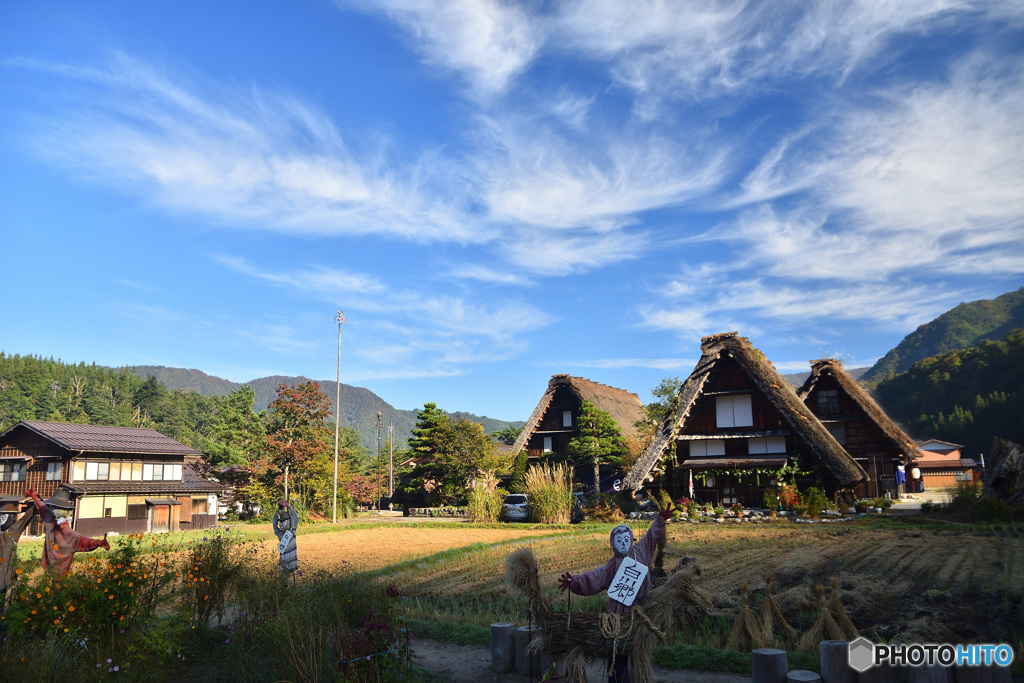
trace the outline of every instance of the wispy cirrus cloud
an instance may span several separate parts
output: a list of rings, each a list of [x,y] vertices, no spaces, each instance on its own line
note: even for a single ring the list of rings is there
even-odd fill
[[[22,60],[7,60],[5,64],[49,71],[66,79],[59,103],[52,112],[32,116],[25,124],[24,144],[43,157],[86,178],[133,192],[175,213],[199,214],[219,222],[298,234],[341,235],[381,234],[417,241],[479,242],[491,236],[486,229],[466,227],[461,208],[451,203],[450,183],[459,184],[463,180],[444,177],[444,164],[431,164],[434,173],[424,176],[416,159],[406,160],[399,171],[387,154],[388,141],[380,136],[362,135],[359,149],[350,144],[327,116],[294,96],[252,88],[247,91],[197,80],[116,51],[102,66],[91,68],[70,67]]]
[[[455,369],[460,365],[504,360],[522,353],[529,345],[527,334],[550,324],[555,318],[536,307],[516,300],[480,303],[456,296],[426,295],[411,289],[394,289],[375,277],[318,266],[303,269],[269,270],[252,264],[240,257],[218,256],[215,261],[236,272],[328,302],[344,301],[350,320],[359,319],[358,333],[351,327],[349,334],[358,336],[357,354],[371,367],[364,368],[362,378],[441,376],[465,371]],[[386,364],[388,368],[372,368],[377,364]]]

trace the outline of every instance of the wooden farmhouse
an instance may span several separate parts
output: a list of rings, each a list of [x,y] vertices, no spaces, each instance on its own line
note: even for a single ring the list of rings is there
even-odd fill
[[[917,443],[921,457],[913,463],[913,467],[919,468],[924,491],[956,487],[959,482],[967,483],[974,480],[974,474],[977,463],[972,458],[964,458],[961,452],[963,445],[932,439]],[[908,483],[912,475],[908,474]]]
[[[666,490],[674,499],[687,495],[692,474],[697,500],[724,505],[739,502],[748,507],[762,507],[763,489],[776,484],[776,472],[796,459],[803,474],[796,478],[800,490],[816,485],[830,494],[838,489],[852,487],[867,479],[867,473],[843,448],[799,398],[795,390],[748,340],[734,332],[702,337],[702,358],[680,389],[668,415],[625,480],[625,489],[634,491],[646,486]]]
[[[187,463],[187,459],[200,456],[200,452],[151,429],[117,427],[36,421],[21,421],[0,435],[0,497],[20,497],[31,486],[44,500],[63,488],[75,506],[71,516],[73,528],[85,535],[98,536],[105,533],[164,532],[216,526],[219,496],[227,487],[203,478]],[[39,534],[38,520],[28,531],[32,534]]]
[[[547,389],[511,449],[512,453],[516,454],[525,449],[530,459],[535,461],[546,453],[565,454],[570,440],[579,434],[578,416],[583,401],[588,400],[601,410],[608,412],[616,422],[623,436],[629,441],[638,438],[635,423],[645,418],[644,407],[638,395],[586,379],[558,373],[550,379]],[[588,482],[593,479],[591,466],[579,467],[579,475]]]
[[[896,468],[902,461],[908,473],[912,462],[922,457],[917,444],[894,423],[863,388],[843,370],[840,361],[833,359],[811,360],[811,374],[798,391],[798,395],[830,433],[868,474],[868,480],[857,485],[854,493],[859,497],[878,497],[888,493],[894,498],[907,489],[905,485],[897,485]]]

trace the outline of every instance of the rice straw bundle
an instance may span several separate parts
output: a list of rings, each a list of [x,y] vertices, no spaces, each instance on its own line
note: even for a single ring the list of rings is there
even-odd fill
[[[853,623],[841,602],[840,598],[836,578],[832,576],[831,580],[832,590],[829,602],[829,608],[834,618],[846,635],[843,640],[855,640],[859,635],[859,631]]]
[[[552,610],[543,600],[537,575],[537,561],[531,549],[523,547],[513,552],[506,561],[506,579],[512,591],[527,597],[535,621],[542,626],[542,637],[532,640],[529,646],[533,652],[541,649],[552,658],[566,658],[566,683],[586,683],[585,660],[606,660],[614,656],[630,653],[629,674],[633,683],[650,683],[654,680],[651,659],[653,651],[674,619],[674,610],[691,609],[707,614],[712,603],[691,584],[700,576],[699,563],[693,558],[683,558],[662,584],[651,589],[643,606],[636,606],[627,614],[609,614],[565,613]]]
[[[764,647],[765,643],[765,638],[761,627],[749,605],[748,585],[744,584],[741,588],[741,607],[733,626],[732,630],[726,644],[726,648],[747,652],[755,648]]]
[[[779,637],[791,637],[797,634],[796,629],[787,622],[772,593],[772,575],[768,574],[765,578],[765,598],[759,619],[766,643],[771,643],[777,640],[775,633],[776,626],[780,629]]]
[[[812,653],[816,651],[821,641],[826,640],[845,640],[843,630],[832,615],[828,602],[825,597],[825,587],[819,584],[816,588],[818,594],[821,611],[817,619],[808,632],[804,634],[799,643],[801,649],[807,652]]]

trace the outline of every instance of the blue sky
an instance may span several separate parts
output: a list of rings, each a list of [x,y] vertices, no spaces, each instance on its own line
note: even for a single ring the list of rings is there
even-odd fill
[[[963,301],[994,297],[1024,284],[1024,10],[1019,0],[864,2],[500,2],[493,0],[429,0],[0,3],[0,208],[6,295],[0,349],[112,365],[153,364],[194,368],[239,382],[271,374],[335,378],[338,308],[349,318],[342,331],[342,382],[367,387],[399,409],[428,402],[508,420],[526,419],[553,373],[570,373],[638,393],[645,402],[660,379],[691,372],[702,335],[738,329],[784,372],[803,371],[812,357],[839,356],[855,367],[871,364],[919,325]]]

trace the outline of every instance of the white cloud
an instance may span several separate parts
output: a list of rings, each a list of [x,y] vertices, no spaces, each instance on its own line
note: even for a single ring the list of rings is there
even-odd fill
[[[544,41],[544,29],[538,21],[517,4],[495,0],[362,0],[349,2],[338,0],[340,6],[352,5],[371,10],[378,9],[403,28],[427,62],[461,74],[478,95],[490,95],[501,91],[528,66]]]
[[[303,234],[381,234],[422,241],[482,242],[493,235],[485,228],[467,226],[452,189],[463,182],[461,178],[446,176],[448,165],[430,163],[432,174],[424,174],[418,159],[408,160],[399,172],[386,156],[387,140],[367,134],[359,137],[365,148],[353,149],[324,114],[290,96],[253,90],[246,92],[219,84],[192,83],[123,54],[115,54],[102,69],[76,69],[21,63],[81,79],[70,83],[57,112],[34,117],[34,131],[24,137],[37,153],[84,176],[146,197],[170,211],[199,214],[224,223]]]
[[[468,264],[455,267],[448,272],[451,277],[458,279],[476,280],[481,282],[504,285],[534,285],[535,283],[529,279],[517,274],[498,270],[478,264]]]

